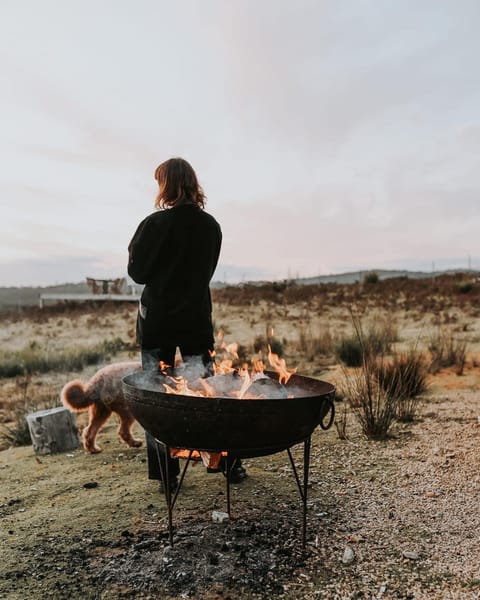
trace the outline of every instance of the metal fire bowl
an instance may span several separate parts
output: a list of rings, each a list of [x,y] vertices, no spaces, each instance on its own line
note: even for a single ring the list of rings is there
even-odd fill
[[[272,454],[286,449],[307,439],[332,409],[336,388],[329,383],[298,375],[292,375],[286,387],[298,394],[292,398],[270,399],[236,399],[220,397],[204,397],[169,394],[160,390],[162,377],[157,374],[150,375],[144,372],[136,372],[123,378],[123,391],[129,409],[140,424],[158,440],[171,447],[203,450],[213,452],[228,451],[233,457],[248,458]],[[266,372],[270,378],[277,381],[278,375]]]

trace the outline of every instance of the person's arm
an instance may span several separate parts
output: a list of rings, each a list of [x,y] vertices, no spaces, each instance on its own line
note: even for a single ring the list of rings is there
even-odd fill
[[[220,227],[217,222],[216,226],[215,237],[215,247],[214,254],[212,258],[211,268],[210,273],[210,280],[213,276],[217,266],[221,249],[222,241],[222,233]]]
[[[128,247],[129,256],[128,267],[128,275],[137,283],[146,285],[149,281],[151,271],[156,262],[158,251],[158,229],[152,219],[147,217],[139,225]]]

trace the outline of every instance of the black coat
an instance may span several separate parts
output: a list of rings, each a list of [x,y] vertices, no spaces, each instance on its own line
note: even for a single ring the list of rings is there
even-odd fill
[[[128,273],[136,283],[145,284],[141,299],[143,318],[140,313],[137,320],[137,338],[143,349],[157,348],[167,344],[175,345],[203,343],[213,345],[212,307],[209,285],[218,261],[222,238],[220,226],[212,216],[190,203],[176,207],[154,212],[141,222],[128,247],[129,253]]]

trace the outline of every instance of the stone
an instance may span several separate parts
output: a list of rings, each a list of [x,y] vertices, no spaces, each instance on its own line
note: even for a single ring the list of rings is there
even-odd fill
[[[214,510],[213,512],[212,510],[212,520],[213,522],[222,523],[228,521],[230,517],[229,517],[228,513]]]
[[[354,552],[352,548],[348,546],[346,546],[341,560],[343,564],[348,564],[352,563],[355,557]]]
[[[73,450],[80,446],[80,442],[74,416],[66,407],[56,407],[31,413],[26,416],[33,447],[35,454],[45,455]]]

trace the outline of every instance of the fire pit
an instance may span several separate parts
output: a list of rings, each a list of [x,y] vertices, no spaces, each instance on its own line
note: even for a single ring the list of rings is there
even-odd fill
[[[129,408],[142,427],[154,436],[159,443],[165,445],[168,453],[170,448],[184,448],[190,451],[175,496],[171,498],[168,481],[164,481],[169,518],[170,540],[173,544],[171,513],[180,489],[187,466],[194,450],[227,453],[227,470],[232,467],[236,459],[264,456],[287,450],[303,503],[304,513],[303,542],[306,538],[306,507],[311,435],[317,426],[327,429],[333,424],[335,387],[329,383],[298,375],[292,375],[285,386],[289,397],[277,398],[262,397],[253,399],[241,398],[191,396],[165,393],[165,376],[155,373],[137,372],[126,377],[123,381],[124,394]],[[291,446],[304,442],[303,486],[301,483],[290,450]],[[230,497],[229,480],[227,476],[227,508],[230,515]],[[275,381],[279,376],[266,371],[265,376]]]

